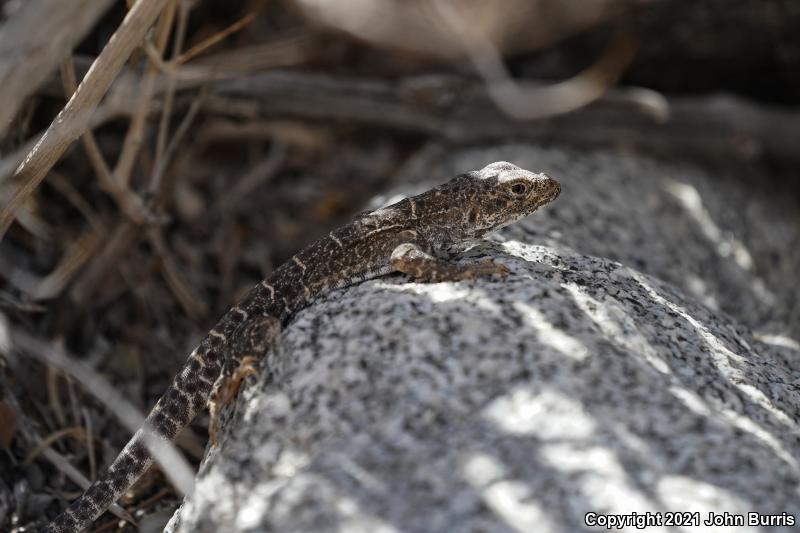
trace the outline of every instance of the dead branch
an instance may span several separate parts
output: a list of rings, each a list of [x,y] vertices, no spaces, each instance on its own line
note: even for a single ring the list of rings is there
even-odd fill
[[[138,94],[139,98],[124,141],[123,146],[113,173],[117,180],[126,187],[129,183],[134,164],[140,148],[144,140],[144,129],[146,120],[150,110],[150,103],[153,96],[154,86],[158,73],[158,67],[151,61],[146,68],[140,84]],[[171,30],[176,10],[176,2],[172,0],[167,3],[155,29],[155,46],[157,57],[162,58]]]
[[[116,228],[112,231],[100,250],[81,273],[78,278],[72,285],[69,292],[72,300],[77,307],[82,307],[96,292],[112,268],[118,265],[118,259],[128,248],[136,243],[141,236],[140,228],[131,221],[126,220],[119,223]],[[0,266],[2,266],[2,260],[0,256]]]
[[[101,242],[100,236],[93,228],[85,231],[66,247],[63,255],[54,269],[45,277],[41,279],[32,289],[30,295],[35,300],[42,300],[55,298],[61,293],[81,270],[83,266],[93,255]]]
[[[176,81],[173,73],[168,72],[163,106],[156,139],[155,160],[154,166],[158,167],[161,163],[166,147],[173,102],[175,94]],[[181,1],[179,5],[172,54],[173,59],[182,52],[186,36],[189,17],[193,5],[187,1]]]
[[[113,411],[124,425],[133,433],[144,425],[144,418],[139,410],[122,396],[101,376],[66,353],[58,344],[45,342],[35,338],[20,329],[10,328],[12,346],[15,351],[35,358],[46,364],[51,365],[72,376]],[[190,493],[194,475],[191,468],[173,444],[154,437],[146,430],[143,434],[148,447],[176,488],[183,493]]]
[[[4,235],[25,199],[34,191],[45,176],[71,143],[86,130],[92,113],[133,50],[141,41],[147,31],[164,7],[168,0],[139,0],[132,7],[116,31],[102,51],[72,97],[25,159],[15,173],[15,177],[19,185],[10,201],[0,212],[0,239]]]
[[[141,223],[149,218],[144,208],[141,198],[137,195],[125,184],[121,183],[113,176],[112,172],[104,158],[92,130],[88,129],[82,137],[82,142],[88,158],[97,176],[100,187],[113,198],[123,212],[127,214],[134,222]],[[72,96],[77,88],[72,57],[68,56],[61,64],[61,75],[65,93],[68,98]]]
[[[88,488],[91,482],[63,456],[47,445],[41,449],[41,455],[45,459],[82,489]],[[22,416],[17,419],[19,433],[28,448],[34,449],[38,448],[43,440],[31,421],[26,416]],[[0,374],[0,390],[7,391],[4,401],[8,403],[15,413],[24,413],[13,394],[9,393],[9,389],[4,383]],[[115,503],[108,508],[112,513],[124,520],[131,520],[130,516],[119,504]]]
[[[204,105],[207,113],[251,119],[301,118],[323,121],[344,121],[434,136],[452,143],[471,143],[513,139],[536,142],[564,143],[577,146],[627,146],[658,154],[675,154],[703,158],[717,157],[747,160],[762,156],[794,161],[800,158],[794,139],[800,138],[800,112],[769,107],[730,95],[720,95],[665,98],[657,93],[633,88],[615,88],[593,103],[576,111],[542,120],[519,120],[500,112],[493,104],[483,84],[473,79],[448,75],[419,76],[396,80],[343,77],[307,72],[277,70],[213,82],[211,94]]]
[[[0,138],[4,137],[6,129],[26,98],[37,90],[40,85],[50,77],[67,51],[72,50],[84,37],[111,4],[112,0],[29,0],[24,2],[0,30],[0,117]]]

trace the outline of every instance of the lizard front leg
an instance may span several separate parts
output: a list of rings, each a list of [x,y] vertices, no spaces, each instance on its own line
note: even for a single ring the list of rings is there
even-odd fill
[[[454,264],[430,255],[414,243],[403,243],[396,247],[391,254],[391,264],[394,269],[404,273],[418,280],[435,282],[442,281],[455,281],[493,275],[507,275],[508,269],[503,265],[490,260],[464,265]]]
[[[212,446],[216,446],[221,410],[231,402],[237,395],[243,381],[248,377],[258,373],[257,364],[266,354],[272,346],[280,331],[280,321],[276,318],[269,316],[260,316],[249,319],[239,326],[232,336],[230,344],[226,348],[225,360],[221,374],[214,384],[208,402],[210,418],[209,431],[209,436]]]

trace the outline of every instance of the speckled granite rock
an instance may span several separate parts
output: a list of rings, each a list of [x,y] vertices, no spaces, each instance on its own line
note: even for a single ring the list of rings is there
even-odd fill
[[[420,285],[397,275],[336,292],[300,313],[285,333],[259,382],[243,392],[219,451],[204,466],[196,490],[170,525],[179,531],[429,531],[564,532],[584,530],[584,514],[681,511],[708,513],[791,513],[800,521],[800,380],[797,327],[797,215],[781,211],[779,198],[737,203],[737,186],[715,181],[698,170],[606,154],[582,154],[515,146],[466,153],[442,163],[434,179],[499,158],[553,173],[565,186],[557,203],[470,253],[495,257],[511,269],[508,278]],[[791,531],[788,527],[737,528],[726,531]],[[770,211],[770,227],[758,219]]]

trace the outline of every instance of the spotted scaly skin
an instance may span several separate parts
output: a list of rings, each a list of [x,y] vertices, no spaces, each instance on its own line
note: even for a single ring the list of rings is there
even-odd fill
[[[170,441],[208,404],[214,408],[232,396],[229,384],[237,370],[263,357],[269,350],[280,330],[294,314],[321,295],[333,290],[397,271],[428,281],[457,280],[506,272],[505,267],[490,261],[471,265],[457,265],[438,258],[502,227],[525,217],[557,197],[561,189],[558,182],[544,174],[530,172],[506,162],[495,162],[479,170],[459,175],[443,185],[375,211],[364,214],[299,252],[251,290],[246,297],[226,313],[190,355],[186,363],[146,419],[145,426]],[[144,427],[136,433],[102,477],[46,528],[49,533],[77,532],[85,529],[139,479],[153,461],[144,441]]]

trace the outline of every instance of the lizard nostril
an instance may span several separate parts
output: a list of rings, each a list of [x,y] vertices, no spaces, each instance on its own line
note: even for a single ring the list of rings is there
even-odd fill
[[[559,182],[551,178],[550,181],[551,196],[551,200],[552,200],[556,199],[559,195],[561,191],[561,186]]]

